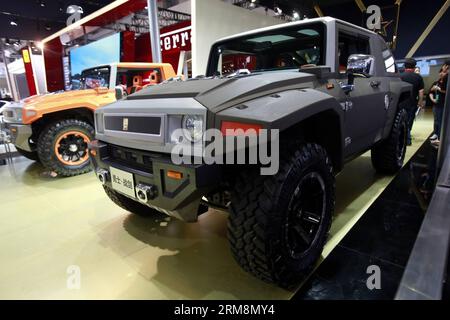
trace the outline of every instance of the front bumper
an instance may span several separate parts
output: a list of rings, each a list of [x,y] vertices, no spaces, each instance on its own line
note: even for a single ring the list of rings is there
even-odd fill
[[[89,144],[90,157],[96,173],[102,183],[112,189],[111,174],[111,167],[133,174],[134,186],[146,188],[151,191],[144,200],[124,194],[126,196],[166,214],[187,222],[196,222],[199,214],[206,210],[201,203],[202,196],[213,190],[221,179],[221,171],[218,165],[174,165],[171,161],[170,154],[164,154],[132,149],[110,144],[95,140]],[[177,179],[169,176],[169,171],[180,173]]]
[[[29,140],[32,135],[32,129],[31,125],[17,124],[10,123],[6,123],[5,126],[10,135],[11,139],[11,142],[17,147],[26,151],[32,152],[33,151],[30,145]]]

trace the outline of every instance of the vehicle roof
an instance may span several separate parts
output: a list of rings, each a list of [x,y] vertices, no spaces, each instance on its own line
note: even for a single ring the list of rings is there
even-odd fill
[[[329,23],[334,21],[351,27],[355,28],[359,30],[373,35],[377,35],[376,33],[364,28],[342,20],[327,16],[328,17],[321,17],[292,22],[284,23],[270,26],[251,30],[222,38],[216,41],[216,43],[244,36],[255,34],[262,32],[273,30],[280,29],[297,25],[310,24],[308,23],[320,22]]]
[[[117,67],[128,68],[151,68],[164,67],[168,67],[172,65],[169,63],[156,63],[136,62],[120,62],[118,63],[113,63],[110,65],[116,65]]]
[[[104,67],[111,67],[115,66],[119,68],[138,69],[143,69],[150,68],[148,69],[157,68],[172,68],[172,65],[169,63],[156,63],[136,62],[121,62],[117,63],[112,63],[103,65],[99,65],[84,69],[82,71],[90,70],[92,69]]]

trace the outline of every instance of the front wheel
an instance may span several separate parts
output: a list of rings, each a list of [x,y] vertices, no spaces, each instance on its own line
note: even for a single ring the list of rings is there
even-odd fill
[[[42,164],[47,168],[62,176],[73,176],[85,173],[91,170],[88,149],[88,143],[93,140],[95,133],[94,129],[91,124],[85,121],[76,119],[65,119],[56,121],[47,126],[40,134],[37,146],[37,151]]]
[[[288,288],[298,284],[313,267],[319,258],[326,242],[334,211],[335,197],[335,181],[330,160],[325,150],[317,144],[300,145],[293,153],[286,150],[287,157],[280,160],[280,171],[272,176],[261,176],[258,171],[252,172],[243,172],[237,179],[232,196],[228,228],[228,236],[233,255],[243,269],[261,279]]]
[[[403,165],[406,153],[407,140],[408,134],[408,116],[406,111],[402,108],[397,112],[389,137],[375,145],[371,150],[371,158],[373,166],[377,172],[385,174],[393,174],[399,171]]]

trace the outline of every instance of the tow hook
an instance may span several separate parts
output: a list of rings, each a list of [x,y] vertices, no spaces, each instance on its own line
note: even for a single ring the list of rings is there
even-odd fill
[[[98,169],[96,173],[99,180],[104,186],[109,179],[109,174],[108,170],[102,169]]]
[[[150,200],[154,199],[157,195],[157,190],[156,186],[152,185],[138,184],[135,188],[137,197],[140,202],[147,203],[149,199]]]

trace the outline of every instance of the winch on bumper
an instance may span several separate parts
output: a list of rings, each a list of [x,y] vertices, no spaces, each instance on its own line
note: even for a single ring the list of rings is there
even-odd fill
[[[205,208],[201,203],[201,197],[209,192],[221,179],[220,168],[215,165],[172,165],[170,154],[164,154],[132,149],[110,144],[95,139],[89,145],[91,159],[96,175],[102,184],[128,197],[166,214],[187,222],[196,222],[199,214],[204,212]]]

